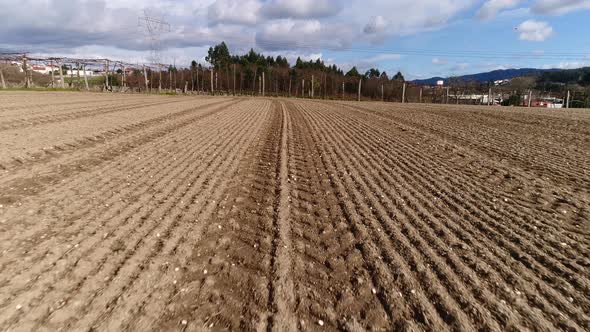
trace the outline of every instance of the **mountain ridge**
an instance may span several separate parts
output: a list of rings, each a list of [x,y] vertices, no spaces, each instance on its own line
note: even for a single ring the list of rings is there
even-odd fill
[[[526,68],[520,68],[518,69],[502,69],[479,73],[458,76],[454,76],[453,78],[468,82],[473,82],[473,81],[481,83],[489,82],[499,80],[510,79],[521,76],[534,76],[542,74],[544,72],[557,71],[561,69],[548,69]],[[436,85],[438,80],[443,80],[446,86],[451,78],[435,77],[424,79],[419,79],[410,81],[419,85]]]

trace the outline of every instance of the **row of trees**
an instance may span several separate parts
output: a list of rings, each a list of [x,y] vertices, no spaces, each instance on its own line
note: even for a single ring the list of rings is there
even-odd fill
[[[227,45],[223,42],[210,48],[205,60],[212,65],[213,77],[209,77],[209,82],[201,82],[202,86],[195,84],[198,89],[205,89],[222,93],[259,94],[302,96],[330,98],[338,98],[357,95],[360,84],[363,97],[384,97],[385,85],[391,86],[396,85],[401,86],[404,81],[403,75],[398,72],[391,80],[386,73],[373,68],[362,75],[355,66],[346,73],[335,65],[327,65],[321,59],[305,61],[298,57],[292,66],[285,57],[279,56],[275,57],[266,56],[251,49],[248,53],[241,55],[232,55]],[[191,67],[192,76],[196,77],[203,68],[193,60]]]

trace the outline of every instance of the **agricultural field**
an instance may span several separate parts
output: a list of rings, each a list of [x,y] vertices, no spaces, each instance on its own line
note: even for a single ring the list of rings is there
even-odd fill
[[[0,92],[0,330],[4,331],[235,330],[377,330],[586,331],[590,329],[590,110],[561,110],[417,104],[365,103],[273,98],[206,97],[40,92]]]

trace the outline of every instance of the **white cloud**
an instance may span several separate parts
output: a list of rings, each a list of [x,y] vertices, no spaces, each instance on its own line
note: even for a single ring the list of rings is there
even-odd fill
[[[435,57],[435,58],[432,59],[432,63],[438,65],[444,65],[448,63],[448,61],[447,59]]]
[[[384,17],[379,15],[372,18],[365,26],[363,30],[366,34],[371,34],[380,33],[384,31],[387,27],[389,23]]]
[[[208,18],[210,24],[218,24],[222,23],[248,25],[255,25],[258,21],[259,11],[262,5],[258,0],[216,0],[208,9]]]
[[[575,69],[587,66],[590,66],[590,62],[586,61],[565,61],[555,64],[547,64],[542,66],[543,69]]]
[[[451,71],[464,71],[471,66],[470,65],[469,63],[458,63],[451,67]]]
[[[256,41],[258,45],[268,50],[276,50],[311,49],[315,50],[328,49],[340,49],[349,46],[356,37],[354,31],[350,26],[343,24],[337,24],[323,23],[318,20],[304,20],[282,19],[280,20],[274,20],[264,25],[256,34]]]
[[[478,18],[482,20],[490,20],[496,17],[499,12],[506,9],[512,8],[518,5],[522,0],[487,0],[479,10],[477,14]]]
[[[537,0],[532,9],[534,13],[546,15],[562,15],[571,12],[579,10],[590,10],[590,0]]]
[[[156,13],[165,13],[164,19],[170,23],[172,32],[161,35],[162,61],[181,61],[183,49],[187,53],[186,57],[202,59],[208,46],[224,41],[228,44],[232,53],[242,54],[252,47],[261,52],[274,54],[289,55],[292,59],[299,55],[314,57],[325,51],[378,42],[394,37],[411,35],[443,28],[483,0],[237,0],[120,0],[116,1],[98,0],[0,0],[0,48],[9,51],[21,51],[49,54],[74,55],[84,57],[107,57],[133,61],[146,58],[149,53],[150,43],[144,32],[137,26],[138,16],[142,16],[144,8],[151,8],[157,17],[161,17]],[[398,59],[400,55],[388,54],[366,55],[349,52],[347,59],[352,64],[381,67]]]
[[[263,5],[262,12],[266,17],[273,18],[299,18],[306,19],[327,17],[336,15],[341,9],[341,5],[339,1],[333,0],[301,0],[297,1],[287,0],[270,0]]]
[[[519,39],[529,41],[533,41],[540,42],[545,40],[550,37],[554,34],[553,29],[550,25],[546,22],[531,20],[527,20],[519,25],[517,28],[519,35]]]
[[[352,0],[342,9],[342,15],[348,19],[349,24],[357,24],[363,27],[363,31],[370,42],[380,42],[389,37],[413,35],[420,32],[436,30],[443,27],[460,13],[473,6],[478,1],[474,0],[398,0],[394,1],[388,0],[373,0],[369,6],[366,0]]]
[[[367,58],[367,61],[373,62],[377,62],[393,60],[399,60],[402,56],[399,54],[395,54],[390,53],[386,54],[379,54],[372,57]]]
[[[379,54],[369,57],[365,57],[358,59],[356,59],[352,62],[347,62],[336,64],[346,72],[352,68],[352,67],[356,67],[360,72],[364,72],[371,68],[387,68],[391,61],[395,61],[401,59],[403,55],[397,54]],[[390,72],[395,71],[391,68],[386,70]]]

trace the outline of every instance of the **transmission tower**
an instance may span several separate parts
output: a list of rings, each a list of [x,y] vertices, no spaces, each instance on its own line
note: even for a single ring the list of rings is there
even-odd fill
[[[144,16],[138,17],[138,26],[144,29],[146,36],[150,45],[150,61],[154,63],[160,63],[161,53],[161,47],[160,36],[164,33],[171,31],[171,27],[169,23],[164,21],[162,18],[156,18],[149,14],[148,10],[144,10]]]

